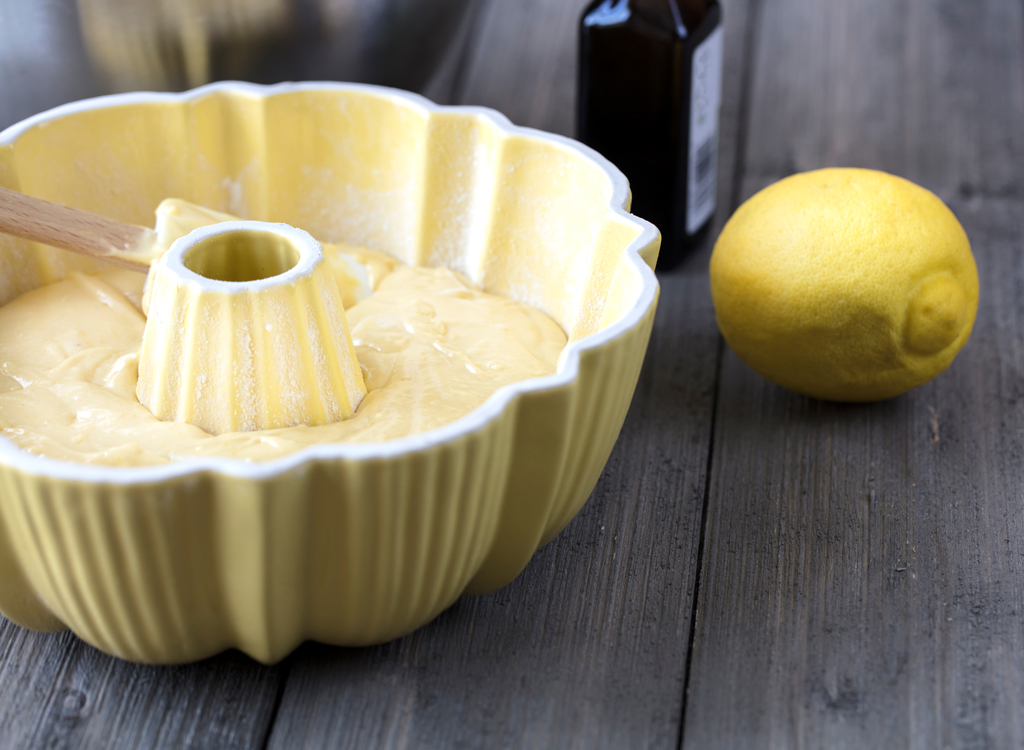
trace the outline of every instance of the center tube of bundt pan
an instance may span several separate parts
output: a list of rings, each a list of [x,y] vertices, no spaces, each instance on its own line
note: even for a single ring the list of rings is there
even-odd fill
[[[283,224],[239,220],[200,228],[174,242],[152,270],[150,300],[139,365],[138,401],[162,420],[190,423],[212,434],[334,423],[352,416],[366,392],[337,285],[319,243],[306,232]]]

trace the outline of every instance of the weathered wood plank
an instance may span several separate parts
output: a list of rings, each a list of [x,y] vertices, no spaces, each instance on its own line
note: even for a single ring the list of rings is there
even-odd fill
[[[465,63],[460,90],[455,93],[459,103],[491,107],[503,112],[515,123],[569,136],[574,135],[576,70],[576,25],[580,12],[588,0],[519,0],[513,3],[490,0],[481,11],[479,26]]]
[[[464,13],[460,24],[448,49],[442,57],[430,79],[419,93],[436,103],[445,105],[457,103],[464,87],[466,64],[474,41],[477,37],[480,24],[480,15],[485,5],[485,0],[470,0],[469,6]]]
[[[676,747],[689,631],[718,346],[706,283],[698,277],[678,277],[666,282],[649,354],[623,433],[592,498],[566,531],[539,554],[515,583],[492,595],[463,599],[436,621],[409,637],[378,648],[346,650],[307,645],[295,657],[269,744],[273,748],[320,747],[330,741],[340,747]]]
[[[235,651],[205,661],[180,667],[156,667],[132,664],[108,656],[85,644],[70,633],[42,634],[24,630],[0,618],[0,748],[70,747],[121,748],[248,748],[261,746],[268,731],[281,680],[281,668],[265,668]]]
[[[792,172],[830,165],[869,166],[905,175],[948,199],[971,237],[982,281],[982,301],[972,340],[946,374],[910,394],[881,404],[861,406],[827,404],[789,394],[754,375],[730,351],[723,361],[709,491],[708,517],[683,747],[719,747],[942,748],[1019,747],[1024,739],[1024,626],[1020,623],[1024,593],[1024,469],[1020,461],[1024,416],[1021,385],[1024,312],[1020,186],[1024,120],[1024,22],[1020,2],[979,2],[762,0],[745,165],[744,195]]]

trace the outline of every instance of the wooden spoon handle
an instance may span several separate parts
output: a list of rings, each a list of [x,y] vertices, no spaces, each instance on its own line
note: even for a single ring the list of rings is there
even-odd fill
[[[145,227],[123,223],[96,214],[43,200],[0,187],[0,232],[91,256],[137,271],[148,272],[151,261],[155,259],[154,250],[156,242],[155,232]]]

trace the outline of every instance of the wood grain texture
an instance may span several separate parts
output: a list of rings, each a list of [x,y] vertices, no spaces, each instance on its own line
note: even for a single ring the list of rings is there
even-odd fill
[[[538,554],[515,583],[492,595],[463,599],[434,622],[408,637],[375,649],[346,650],[307,645],[295,656],[269,746],[273,748],[321,747],[330,742],[339,747],[485,747],[676,748],[680,718],[685,657],[688,644],[718,345],[706,279],[682,276],[666,282],[644,371],[620,440],[591,499],[565,532]]]
[[[909,177],[943,196],[960,217],[972,241],[981,279],[981,306],[972,339],[948,371],[926,386],[886,403],[860,406],[828,404],[789,394],[752,373],[730,351],[724,359],[718,401],[705,544],[683,747],[976,748],[1020,747],[1024,741],[1024,609],[1024,506],[1022,346],[1024,268],[1022,264],[1021,146],[1024,135],[1024,21],[1020,2],[992,0],[978,2],[761,0],[742,194],[746,195],[794,171],[837,165],[877,167]]]
[[[577,40],[577,24],[580,13],[588,0],[517,0],[513,2],[490,0],[481,10],[478,30],[467,56],[461,84],[456,94],[457,103],[492,107],[504,113],[517,125],[524,125],[572,137],[574,133]]]
[[[5,188],[0,186],[0,231],[21,238],[76,252],[144,273],[148,272],[156,239],[155,231],[145,227],[124,223],[82,210],[54,203]]]
[[[467,60],[478,32],[480,15],[486,0],[470,0],[449,49],[443,55],[430,79],[419,93],[436,103],[446,105],[456,103],[463,87]]]
[[[56,634],[33,633],[0,619],[0,749],[45,748],[95,748],[133,750],[140,748],[248,748],[262,746],[270,724],[282,674],[281,668],[265,668],[235,651],[199,663],[177,667],[158,667],[132,664],[108,656],[87,645],[68,632]]]

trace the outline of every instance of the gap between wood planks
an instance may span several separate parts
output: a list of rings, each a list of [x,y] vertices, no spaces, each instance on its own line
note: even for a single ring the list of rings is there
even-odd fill
[[[794,171],[837,165],[881,168],[904,176],[938,193],[958,214],[974,246],[982,284],[982,302],[971,340],[946,374],[906,395],[874,406],[834,405],[789,395],[760,379],[727,350],[721,367],[707,521],[683,745],[689,747],[1018,747],[1024,744],[1021,691],[1024,680],[1024,578],[1021,456],[1024,452],[1024,322],[1021,207],[1024,134],[1024,13],[1016,0],[984,0],[978,3],[778,0],[759,18],[742,197]]]
[[[748,0],[745,7],[741,54],[729,57],[731,61],[740,60],[741,76],[735,101],[736,111],[731,150],[735,154],[731,169],[730,185],[719,191],[720,201],[724,198],[728,201],[724,210],[720,207],[716,213],[714,229],[706,247],[693,261],[685,265],[683,270],[705,270],[709,261],[713,243],[727,220],[743,200],[742,190],[747,138],[750,125],[750,107],[758,24],[761,8],[761,0]],[[692,664],[700,599],[712,471],[715,453],[715,433],[721,393],[721,380],[722,362],[726,345],[720,334],[714,374],[715,391],[709,428],[711,438],[708,442],[708,451],[699,540],[688,644],[684,672],[684,685],[677,746],[681,750],[685,740],[685,730]],[[732,34],[733,42],[740,35]],[[723,79],[728,71],[723,71]]]

